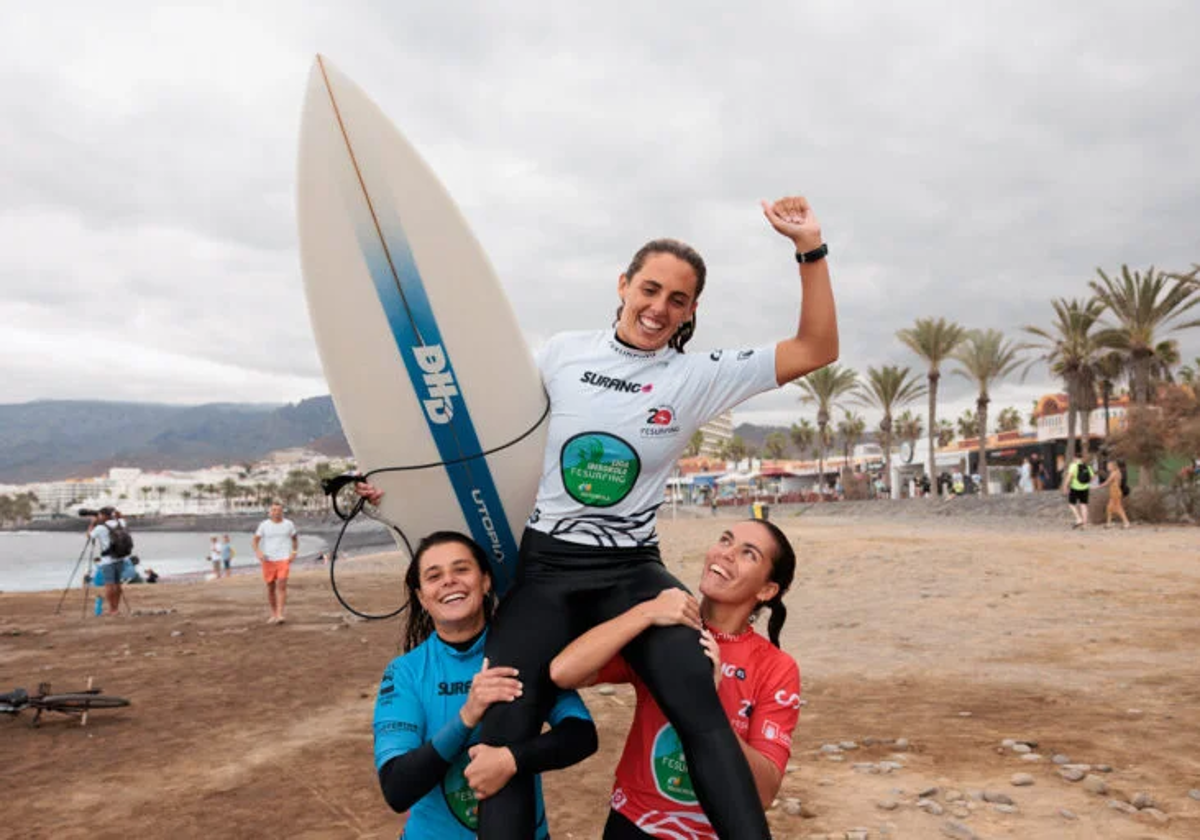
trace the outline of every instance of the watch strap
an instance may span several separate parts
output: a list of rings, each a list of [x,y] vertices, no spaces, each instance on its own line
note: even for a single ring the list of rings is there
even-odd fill
[[[825,258],[829,252],[828,243],[823,243],[817,248],[803,253],[797,252],[795,256],[797,263],[802,264],[815,262]]]

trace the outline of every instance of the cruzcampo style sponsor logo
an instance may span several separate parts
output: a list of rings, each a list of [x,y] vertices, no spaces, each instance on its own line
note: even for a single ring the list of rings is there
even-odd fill
[[[657,734],[653,744],[651,762],[652,773],[658,792],[665,797],[679,804],[694,804],[698,801],[695,793],[681,742],[673,726],[666,724]]]
[[[561,451],[560,462],[564,485],[569,495],[578,502],[593,507],[607,507],[617,504],[631,493],[640,471],[640,460],[635,450],[622,439],[605,433],[592,432],[577,435],[567,440]]]
[[[473,832],[478,829],[478,802],[463,773],[470,760],[468,753],[464,750],[447,771],[443,779],[442,788],[444,799],[449,810],[464,827]]]

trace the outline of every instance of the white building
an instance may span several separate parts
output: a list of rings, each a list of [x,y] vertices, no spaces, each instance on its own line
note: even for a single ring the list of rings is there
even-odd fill
[[[734,436],[734,427],[732,411],[722,414],[705,424],[699,429],[705,438],[699,454],[710,457],[718,457],[722,448],[731,442]]]

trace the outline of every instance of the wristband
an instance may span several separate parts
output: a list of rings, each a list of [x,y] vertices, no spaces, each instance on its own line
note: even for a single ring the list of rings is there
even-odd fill
[[[829,252],[828,243],[823,243],[817,248],[803,253],[797,252],[795,256],[797,263],[802,264],[815,262],[825,258]]]

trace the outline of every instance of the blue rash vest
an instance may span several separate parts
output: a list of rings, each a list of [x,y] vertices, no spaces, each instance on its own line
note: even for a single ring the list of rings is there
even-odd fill
[[[452,764],[440,784],[412,806],[402,836],[408,840],[465,840],[474,839],[478,823],[478,804],[462,773],[469,762],[468,747],[478,742],[478,731],[463,726],[459,713],[468,696],[473,676],[481,670],[487,634],[486,629],[470,648],[461,652],[441,640],[435,633],[415,649],[391,661],[384,671],[374,710],[374,755],[377,772],[390,760],[432,741],[436,751]],[[552,727],[569,717],[592,720],[583,702],[575,691],[562,691],[550,711],[549,722]],[[535,779],[537,817],[536,840],[547,840],[549,835],[539,777]]]

